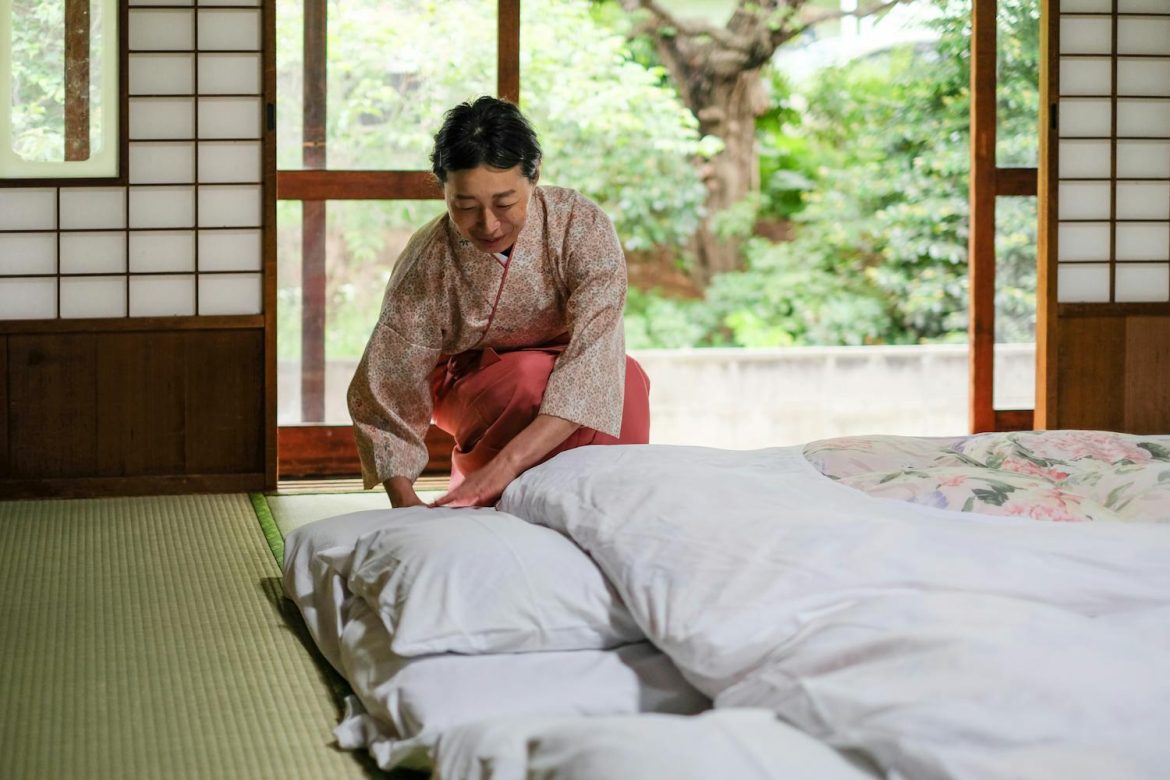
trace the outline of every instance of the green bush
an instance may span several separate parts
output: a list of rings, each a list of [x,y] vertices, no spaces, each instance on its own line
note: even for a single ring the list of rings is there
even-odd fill
[[[970,5],[968,1],[942,0],[938,45],[926,48],[903,48],[822,71],[806,91],[807,108],[797,123],[782,103],[761,120],[761,214],[793,218],[797,227],[795,240],[776,244],[757,237],[744,245],[746,271],[718,275],[708,289],[702,318],[692,311],[693,319],[715,323],[693,343],[750,346],[824,344],[911,343],[966,340],[968,280],[969,61]],[[1038,8],[1036,0],[1006,0],[1000,3],[1001,32],[999,165],[1034,165],[1038,135]],[[997,199],[997,340],[1026,342],[1034,338],[1036,213],[1035,198]],[[794,158],[776,150],[799,150]]]

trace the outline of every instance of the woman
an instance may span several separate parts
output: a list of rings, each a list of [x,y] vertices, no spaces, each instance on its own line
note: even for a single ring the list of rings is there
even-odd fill
[[[541,152],[535,133],[514,104],[483,96],[449,111],[436,137],[431,166],[443,190],[448,212],[416,232],[401,255],[388,284],[380,316],[347,394],[367,488],[382,482],[394,507],[422,505],[412,485],[429,458],[423,439],[431,419],[455,438],[451,490],[433,506],[491,505],[519,473],[559,452],[586,444],[646,443],[649,429],[648,380],[639,365],[625,354],[622,314],[627,284],[624,255],[611,222],[600,208],[571,189],[538,186]]]

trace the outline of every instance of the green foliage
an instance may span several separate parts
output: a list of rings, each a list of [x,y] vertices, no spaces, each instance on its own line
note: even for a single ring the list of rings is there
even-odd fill
[[[625,314],[625,326],[626,348],[631,349],[664,348],[681,348],[700,345],[704,337],[717,323],[713,320],[711,310],[700,301],[682,300],[666,297],[654,291],[644,291],[631,287],[628,292]]]
[[[624,38],[595,17],[587,0],[527,0],[522,6],[522,107],[538,131],[545,153],[541,182],[573,187],[597,201],[612,217],[627,249],[683,244],[698,226],[705,191],[691,160],[713,144],[698,135],[696,119],[680,104],[661,68],[639,64]],[[375,0],[329,0],[327,138],[328,166],[340,169],[429,169],[430,144],[445,111],[458,102],[496,92],[495,0],[453,0],[396,6],[391,23],[385,4]],[[327,330],[331,357],[357,357],[375,319],[385,281],[404,236],[442,209],[441,202],[353,202],[329,210],[328,261],[329,294]],[[302,5],[292,0],[279,0],[278,27],[279,167],[298,168],[302,166]],[[292,318],[300,259],[297,214],[282,211],[280,244],[282,299],[281,319]],[[355,328],[355,338],[332,335],[344,328]]]
[[[963,0],[941,0],[940,39],[933,49],[904,48],[823,71],[807,91],[807,109],[799,126],[804,161],[790,163],[790,169],[771,167],[760,201],[771,213],[792,216],[799,223],[795,241],[773,244],[755,239],[744,250],[747,270],[714,278],[706,302],[721,327],[700,341],[762,347],[791,344],[917,343],[966,340],[967,311],[968,167],[970,3]],[[1001,18],[1006,19],[1001,59],[1001,165],[1035,159],[1038,84],[1038,10],[1035,0],[1001,2]],[[1026,341],[1034,338],[1035,289],[1035,199],[1001,198],[998,202],[998,341]],[[776,185],[775,171],[815,169],[815,186],[802,192],[799,208],[786,199],[795,188]],[[796,132],[795,122],[767,115],[761,128],[764,149],[778,146],[775,140]],[[769,156],[762,157],[761,166],[776,166]]]
[[[756,122],[761,190],[758,215],[764,218],[789,219],[803,208],[803,195],[814,187],[815,167],[807,139],[800,134],[802,114],[795,104],[795,97],[788,81],[781,73],[773,69],[766,72],[771,88],[771,106]]]

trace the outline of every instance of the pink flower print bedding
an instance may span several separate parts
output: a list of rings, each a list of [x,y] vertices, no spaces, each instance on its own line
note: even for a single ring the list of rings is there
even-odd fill
[[[1056,521],[1170,522],[1170,438],[1097,431],[1026,431],[941,439],[890,436],[850,437],[821,440],[805,445],[804,456],[825,476],[876,497],[890,498],[956,511]]]

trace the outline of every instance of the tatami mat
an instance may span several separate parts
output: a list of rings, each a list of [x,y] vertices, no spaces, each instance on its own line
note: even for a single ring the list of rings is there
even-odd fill
[[[377,776],[369,761],[332,746],[338,711],[333,689],[339,681],[315,655],[297,614],[284,615],[278,573],[247,495],[224,495],[63,501],[0,502],[0,778],[347,778]]]
[[[351,512],[373,509],[389,509],[391,505],[388,497],[382,488],[362,492],[360,483],[353,483],[353,492],[336,492],[329,488],[330,483],[320,482],[312,484],[322,492],[307,492],[297,483],[282,483],[277,492],[265,496],[276,525],[282,537],[294,529],[310,522]],[[431,501],[446,492],[447,479],[423,478],[415,486],[418,495],[425,501]]]

